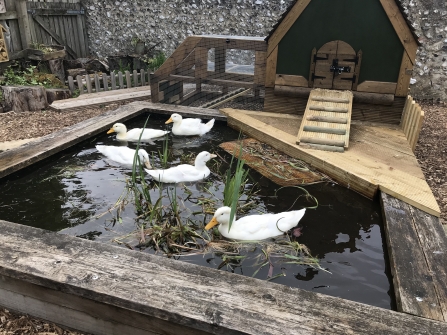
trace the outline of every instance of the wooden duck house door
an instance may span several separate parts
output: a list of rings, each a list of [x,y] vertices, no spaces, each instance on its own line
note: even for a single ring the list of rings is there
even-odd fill
[[[361,60],[361,50],[358,54],[348,43],[338,40],[325,43],[317,52],[314,47],[312,54],[309,83],[309,87],[320,88],[346,90],[356,90]]]

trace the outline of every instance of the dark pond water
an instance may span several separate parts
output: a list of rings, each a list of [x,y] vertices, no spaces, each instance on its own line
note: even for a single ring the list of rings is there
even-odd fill
[[[135,209],[130,202],[121,214],[121,222],[116,222],[116,212],[107,212],[123,193],[126,184],[125,179],[130,177],[132,171],[104,158],[94,147],[98,144],[120,145],[115,136],[104,133],[32,167],[19,172],[11,177],[1,180],[0,211],[1,219],[107,243],[137,230]],[[394,308],[382,236],[380,205],[363,197],[350,190],[331,183],[322,183],[305,188],[318,199],[319,205],[317,209],[308,209],[299,224],[303,234],[296,240],[307,246],[327,272],[309,266],[292,264],[275,264],[273,275],[283,274],[273,282],[340,297],[385,308]],[[282,189],[275,198],[275,192],[279,187],[253,170],[249,174],[258,184],[258,193],[254,199],[257,205],[249,212],[278,212],[312,206],[304,197],[297,199],[302,192],[293,188]],[[231,157],[217,146],[222,142],[237,139],[239,134],[222,123],[217,122],[212,131],[203,137],[189,138],[169,136],[172,153],[172,164],[178,164],[181,156],[206,150],[218,154],[227,160]],[[218,174],[213,173],[207,181],[176,186],[176,193],[188,209],[181,215],[205,224],[212,216],[202,214],[202,208],[196,198],[214,196],[217,208],[221,206],[218,200],[222,198],[223,184]],[[249,276],[256,272],[255,278],[265,279],[272,270],[268,265],[259,270],[259,262],[252,257],[223,266],[221,256],[213,253],[204,255],[178,256],[180,260]],[[150,115],[148,127],[164,128],[165,116]],[[129,128],[142,127],[147,117],[143,116],[125,123]],[[162,148],[162,141],[142,145],[149,152],[156,152]],[[260,248],[253,251],[241,253],[261,254]],[[173,185],[164,185],[164,191],[173,189]],[[228,166],[223,162],[219,169],[225,170]],[[152,193],[155,198],[159,192],[155,189]],[[129,147],[135,147],[134,143],[129,143]],[[143,252],[154,252],[151,248]]]

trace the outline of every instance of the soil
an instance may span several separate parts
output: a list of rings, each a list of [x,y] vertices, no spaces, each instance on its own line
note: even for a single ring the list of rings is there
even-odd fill
[[[425,118],[415,153],[426,179],[432,190],[442,211],[441,222],[447,225],[447,143],[446,139],[447,129],[447,106],[443,104],[420,103],[425,113]],[[39,137],[98,115],[110,110],[117,108],[120,104],[110,104],[100,108],[71,112],[61,112],[48,111],[29,113],[16,113],[12,112],[0,114],[0,142]],[[84,334],[61,328],[49,322],[31,317],[13,313],[0,309],[0,335],[7,334],[17,335],[19,334],[76,335]],[[235,106],[234,102],[224,107],[236,107],[247,109],[246,106]]]

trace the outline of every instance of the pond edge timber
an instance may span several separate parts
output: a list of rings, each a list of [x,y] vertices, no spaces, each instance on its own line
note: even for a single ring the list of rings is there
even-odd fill
[[[393,311],[213,269],[91,241],[0,220],[0,305],[10,309],[29,314],[69,327],[94,334],[302,334],[447,334],[447,290],[444,281],[447,276],[445,265],[447,245],[445,235],[438,218],[385,193],[380,193],[393,278],[393,282],[399,312]],[[162,114],[178,113],[184,116],[198,116],[205,119],[227,119],[216,110],[140,102],[134,102],[26,144],[21,147],[0,153],[0,177],[4,177],[104,131],[116,122],[127,120],[147,112]]]

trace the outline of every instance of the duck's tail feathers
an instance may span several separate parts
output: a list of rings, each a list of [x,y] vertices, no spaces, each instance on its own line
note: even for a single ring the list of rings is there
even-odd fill
[[[212,119],[205,124],[209,127],[210,130],[214,125],[215,120],[214,118]]]
[[[102,145],[97,145],[95,146],[98,151],[102,153],[106,150],[104,149],[108,146]]]
[[[299,210],[293,211],[294,215],[293,216],[290,220],[286,220],[288,221],[287,224],[284,221],[284,226],[288,225],[286,226],[288,227],[281,227],[281,221],[278,222],[278,225],[282,231],[286,231],[291,229],[297,226],[300,220],[301,220],[305,213],[306,209],[303,209]]]

